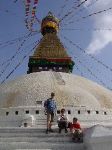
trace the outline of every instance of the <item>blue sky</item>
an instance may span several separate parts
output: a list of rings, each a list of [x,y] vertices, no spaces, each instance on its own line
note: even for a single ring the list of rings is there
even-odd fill
[[[39,0],[37,8],[36,16],[40,20],[47,15],[48,11],[53,12],[57,17],[61,18],[69,12],[73,10],[73,13],[67,17],[61,22],[60,26],[60,30],[58,35],[68,52],[76,63],[76,67],[74,66],[73,74],[81,75],[102,85],[106,87],[112,88],[112,71],[109,70],[112,66],[112,29],[111,31],[112,21],[111,19],[112,15],[112,10],[107,11],[103,13],[82,19],[82,17],[87,16],[92,13],[102,10],[110,8],[112,4],[111,0],[89,0],[82,5],[77,10],[71,9],[81,3],[84,0],[43,0]],[[22,40],[17,40],[11,44],[11,39],[12,40],[24,36],[30,32],[26,29],[24,20],[25,18],[25,11],[24,0],[18,0],[15,4],[13,0],[8,1],[6,0],[1,0],[0,3],[0,60],[0,64],[5,63],[4,65],[0,66],[0,82],[2,82],[7,76],[15,67],[29,51],[34,46],[34,42],[42,38],[42,35],[39,33],[33,36],[26,39],[23,46],[20,46],[24,39]],[[28,67],[28,56],[23,62],[10,76],[7,80],[11,80],[19,76],[26,74]],[[71,41],[79,46],[86,51],[87,54],[83,53],[83,52],[68,41],[64,39],[64,36],[68,38]],[[93,56],[105,64],[110,67],[110,68],[106,68],[102,65],[87,55],[91,55]],[[37,21],[34,26],[34,29],[38,31],[40,30],[40,26]],[[18,50],[19,52],[15,58],[8,62],[8,61]],[[5,71],[3,71],[8,63],[10,64]],[[61,8],[65,5],[64,9]],[[58,16],[61,11],[60,17]],[[98,29],[95,32],[94,29]],[[6,43],[8,41],[10,44]]]

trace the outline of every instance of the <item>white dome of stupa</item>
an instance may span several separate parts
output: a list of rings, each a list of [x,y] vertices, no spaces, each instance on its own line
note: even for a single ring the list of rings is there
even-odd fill
[[[13,107],[22,106],[34,106],[37,100],[38,101],[43,101],[49,97],[51,92],[55,92],[57,104],[60,106],[66,105],[75,106],[85,106],[88,108],[112,108],[112,92],[105,88],[89,80],[82,77],[67,73],[44,71],[45,72],[40,72],[34,73],[27,75],[25,75],[0,86],[0,107],[3,108]]]

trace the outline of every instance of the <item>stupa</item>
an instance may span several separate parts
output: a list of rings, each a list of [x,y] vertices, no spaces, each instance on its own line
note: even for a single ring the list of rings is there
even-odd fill
[[[74,64],[75,64],[67,53],[57,34],[59,27],[59,21],[50,11],[47,16],[42,20],[41,28],[41,32],[43,36],[38,46],[35,50],[33,56],[29,56],[28,70],[27,74],[23,76],[8,82],[0,85],[0,127],[23,127],[27,123],[29,127],[44,128],[46,125],[46,117],[44,113],[43,102],[49,97],[51,92],[55,92],[57,104],[58,105],[57,110],[57,117],[60,113],[60,109],[64,107],[68,116],[71,122],[73,117],[77,117],[81,123],[85,127],[100,124],[108,126],[112,126],[112,92],[105,88],[89,80],[79,76],[73,75],[72,72]]]

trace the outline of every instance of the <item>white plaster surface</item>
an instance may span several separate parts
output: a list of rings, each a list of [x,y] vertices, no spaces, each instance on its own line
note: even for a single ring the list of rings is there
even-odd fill
[[[52,72],[48,71],[44,72],[33,73],[28,75],[25,75],[21,77],[9,82],[5,84],[0,85],[0,108],[16,107],[21,106],[34,106],[36,105],[36,101],[43,101],[49,97],[52,91],[56,93],[56,97],[55,97],[59,106],[85,106],[90,109],[90,108],[94,109],[101,108],[112,108],[112,92],[99,85],[98,84],[76,75],[65,73]]]

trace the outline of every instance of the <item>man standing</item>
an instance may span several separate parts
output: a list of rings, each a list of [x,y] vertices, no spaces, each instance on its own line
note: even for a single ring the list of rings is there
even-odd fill
[[[54,120],[54,115],[56,112],[56,101],[54,99],[55,93],[52,92],[51,95],[51,97],[44,102],[45,112],[46,110],[47,116],[47,128],[46,132],[48,135],[49,132],[53,132],[53,131],[51,127],[52,127],[52,123]]]

